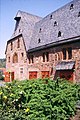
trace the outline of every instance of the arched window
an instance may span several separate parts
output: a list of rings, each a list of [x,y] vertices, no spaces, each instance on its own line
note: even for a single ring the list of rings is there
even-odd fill
[[[18,61],[18,57],[17,53],[14,53],[13,58],[13,63],[17,63]]]

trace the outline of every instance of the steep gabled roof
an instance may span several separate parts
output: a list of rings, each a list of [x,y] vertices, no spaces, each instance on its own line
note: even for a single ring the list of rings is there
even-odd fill
[[[11,35],[11,39],[13,39],[18,36],[22,34],[26,48],[27,51],[29,48],[29,46],[30,42],[34,27],[35,23],[41,20],[42,18],[35,15],[30,14],[19,10],[15,18],[14,19],[16,20],[16,24],[14,32],[12,36]]]
[[[80,41],[80,17],[78,17],[78,13],[80,12],[80,0],[73,0],[73,1],[69,3],[61,8],[53,12],[45,17],[41,20],[35,24],[34,30],[32,36],[29,48],[29,51],[31,51],[35,49],[42,48],[42,46],[46,46],[53,43],[54,44],[58,44],[58,42],[64,42],[62,43],[69,41],[69,40],[73,40],[77,38],[78,40],[78,36]],[[59,32],[61,32],[61,36],[59,36]],[[56,25],[53,24],[56,23]]]

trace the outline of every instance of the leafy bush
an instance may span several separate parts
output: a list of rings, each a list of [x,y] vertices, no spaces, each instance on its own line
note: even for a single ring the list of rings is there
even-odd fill
[[[5,68],[6,66],[6,59],[4,58],[2,59],[0,59],[0,68]]]
[[[3,73],[0,69],[0,80],[4,80]]]
[[[78,100],[80,100],[80,85],[74,84],[71,83],[67,81],[59,80],[59,79],[54,81],[49,79],[43,79],[45,80],[38,79],[40,80],[28,80],[17,82],[19,81],[14,81],[11,83],[7,83],[5,87],[1,87],[0,90],[0,120],[67,120],[74,115],[76,111],[75,107],[77,99]]]

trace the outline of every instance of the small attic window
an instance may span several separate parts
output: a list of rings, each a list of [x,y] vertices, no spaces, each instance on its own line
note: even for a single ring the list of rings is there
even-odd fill
[[[70,6],[70,10],[73,9],[74,5],[72,3]]]
[[[78,14],[78,17],[80,17],[80,11]]]
[[[58,32],[58,37],[61,37],[61,31]]]
[[[21,29],[19,29],[19,34],[21,31]]]
[[[40,37],[38,40],[38,43],[42,42],[41,41]]]
[[[55,20],[54,25],[55,26],[57,26],[57,22]]]
[[[40,27],[39,32],[40,34],[42,29]]]
[[[52,15],[50,15],[50,19],[52,19]]]

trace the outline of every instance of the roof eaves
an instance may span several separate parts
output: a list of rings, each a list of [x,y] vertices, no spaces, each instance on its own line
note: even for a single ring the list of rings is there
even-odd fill
[[[7,44],[17,38],[23,35],[21,34],[20,34],[16,36],[7,41]]]
[[[58,41],[54,42],[44,45],[30,49],[28,51],[29,53],[32,52],[43,49],[49,48],[53,46],[57,46],[58,45],[72,42],[79,41],[80,40],[80,36],[76,36],[76,37],[65,39]]]

